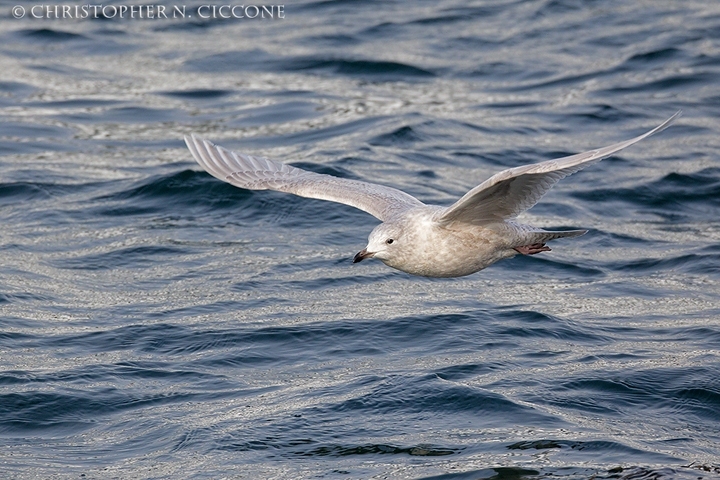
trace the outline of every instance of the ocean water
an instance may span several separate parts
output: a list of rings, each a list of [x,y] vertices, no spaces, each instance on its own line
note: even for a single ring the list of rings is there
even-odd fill
[[[288,2],[283,18],[199,19],[197,8],[208,3],[155,3],[171,13],[185,6],[186,18],[32,18],[32,7],[50,3],[0,2],[0,478],[124,478],[643,479],[720,478],[720,4],[713,1],[527,0],[376,2],[339,1]],[[427,202],[447,205],[497,171],[607,145],[647,131],[681,108],[684,116],[671,128],[563,181],[520,220],[547,228],[589,228],[587,236],[552,242],[553,252],[507,260],[471,276],[451,280],[412,277],[373,261],[351,264],[377,220],[351,207],[273,192],[239,190],[199,171],[181,138],[195,132],[227,147],[321,172],[396,186]]]

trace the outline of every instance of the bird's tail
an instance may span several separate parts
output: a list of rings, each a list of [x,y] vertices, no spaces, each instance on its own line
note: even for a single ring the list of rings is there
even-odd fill
[[[577,237],[586,234],[589,230],[575,230],[557,231],[537,230],[535,231],[527,232],[528,236],[528,244],[543,243],[559,238],[568,238]]]

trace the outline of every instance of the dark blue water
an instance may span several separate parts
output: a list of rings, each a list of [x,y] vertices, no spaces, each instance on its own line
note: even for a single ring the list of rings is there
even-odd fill
[[[720,7],[713,1],[601,1],[559,0],[465,2],[402,2],[303,1],[285,5],[285,19],[200,20],[188,1],[186,19],[14,19],[7,1],[0,8],[0,476],[18,478],[573,478],[714,478],[720,475]],[[521,220],[543,227],[590,228],[586,237],[555,242],[550,253],[504,261],[468,278],[436,280],[407,276],[375,261],[350,264],[377,220],[350,207],[277,193],[238,190],[198,170],[181,139],[195,132],[231,148],[276,159],[316,171],[396,186],[427,202],[447,205],[498,170],[611,144],[651,129],[680,108],[685,114],[673,127],[562,182]]]

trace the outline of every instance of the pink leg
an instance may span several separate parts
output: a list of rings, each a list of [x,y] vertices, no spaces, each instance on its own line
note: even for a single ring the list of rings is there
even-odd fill
[[[552,250],[543,243],[537,243],[529,245],[513,248],[518,252],[525,255],[533,255],[545,251],[550,251]]]

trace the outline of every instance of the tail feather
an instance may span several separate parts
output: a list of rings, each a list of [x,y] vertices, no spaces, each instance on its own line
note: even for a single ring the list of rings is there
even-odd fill
[[[528,232],[528,244],[541,243],[545,243],[551,240],[562,238],[568,238],[577,237],[586,234],[589,230],[578,230],[556,231],[539,230],[537,231]]]

